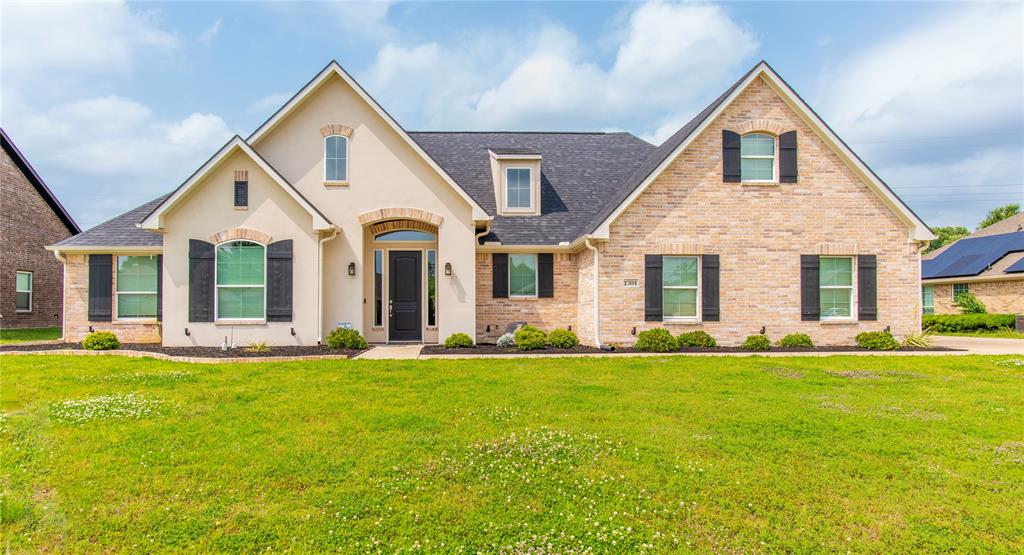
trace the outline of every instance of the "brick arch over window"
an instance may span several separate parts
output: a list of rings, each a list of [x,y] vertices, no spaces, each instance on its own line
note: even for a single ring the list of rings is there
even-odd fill
[[[754,132],[763,131],[778,136],[787,131],[778,123],[768,119],[754,119],[746,122],[734,130],[738,134],[743,135]]]
[[[375,237],[380,234],[392,231],[405,230],[413,230],[427,232],[435,235],[439,232],[437,227],[428,223],[416,220],[409,220],[393,220],[375,223],[369,227],[371,235]]]
[[[338,135],[344,136],[347,138],[351,138],[353,131],[352,127],[340,124],[328,124],[320,128],[321,136],[326,138],[327,136]]]
[[[443,217],[428,211],[420,209],[408,208],[383,208],[361,214],[358,218],[359,224],[364,225],[392,220],[414,220],[430,224],[438,228],[443,222]]]
[[[222,231],[209,237],[209,241],[215,245],[229,241],[238,240],[247,240],[252,241],[266,245],[272,242],[272,236],[263,232],[246,228],[233,228],[233,229]]]

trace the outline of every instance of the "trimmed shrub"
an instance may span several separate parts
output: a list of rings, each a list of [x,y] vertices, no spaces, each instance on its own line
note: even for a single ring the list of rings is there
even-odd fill
[[[973,293],[968,291],[957,295],[955,299],[955,303],[961,310],[961,314],[987,314],[987,309],[985,306]]]
[[[82,343],[83,348],[87,350],[114,350],[120,348],[120,342],[114,333],[107,331],[99,331],[88,334],[84,339]]]
[[[445,339],[444,344],[445,348],[468,348],[473,346],[473,339],[465,333],[454,333]]]
[[[326,339],[329,349],[343,349],[341,348],[356,350],[368,348],[368,343],[357,330],[351,329],[337,328],[330,332]]]
[[[876,332],[863,332],[856,335],[855,339],[858,346],[864,348],[871,350],[895,350],[899,348],[899,344],[890,331],[878,331]]]
[[[517,348],[524,351],[542,349],[546,348],[547,344],[547,335],[541,330],[532,326],[526,325],[516,331],[514,337]]]
[[[768,351],[771,347],[771,341],[767,336],[758,334],[760,335],[752,335],[747,337],[741,346],[744,349],[754,351]]]
[[[637,341],[635,345],[636,350],[647,352],[668,352],[677,351],[679,348],[678,340],[666,329],[662,328],[656,328],[640,332],[637,337]]]
[[[679,346],[684,347],[702,347],[709,348],[718,346],[716,340],[709,334],[702,330],[697,330],[695,331],[681,334],[677,337]]]
[[[570,349],[580,344],[577,335],[573,332],[566,329],[554,329],[548,335],[548,342],[553,347],[566,349]]]
[[[809,348],[814,346],[812,340],[807,334],[799,333],[792,333],[785,336],[775,344],[779,347],[804,347]]]
[[[516,346],[515,337],[512,333],[505,333],[497,339],[496,346],[506,348],[511,348]]]
[[[939,333],[982,332],[996,332],[1008,327],[1012,328],[1015,324],[1015,316],[1011,314],[949,314],[947,315],[924,315],[922,321],[922,328],[924,332]]]

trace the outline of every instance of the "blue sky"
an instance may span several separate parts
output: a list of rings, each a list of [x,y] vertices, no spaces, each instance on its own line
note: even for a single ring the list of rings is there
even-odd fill
[[[90,227],[174,188],[234,133],[246,136],[334,57],[409,130],[625,130],[658,144],[759,60],[765,58],[930,225],[975,225],[990,207],[1024,200],[1024,11],[1021,3],[579,3],[150,3],[4,4],[0,59],[2,124],[83,227]]]

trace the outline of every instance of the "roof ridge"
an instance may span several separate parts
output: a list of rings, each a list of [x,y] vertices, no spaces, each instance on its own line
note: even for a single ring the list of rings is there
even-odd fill
[[[0,128],[0,140],[4,149],[11,157],[15,163],[55,214],[69,231],[75,234],[81,233],[82,230],[32,165],[3,128]]]
[[[425,134],[537,134],[560,135],[630,135],[635,137],[637,136],[627,131],[487,131],[467,130],[445,131],[437,130],[415,131],[408,131],[408,133]]]

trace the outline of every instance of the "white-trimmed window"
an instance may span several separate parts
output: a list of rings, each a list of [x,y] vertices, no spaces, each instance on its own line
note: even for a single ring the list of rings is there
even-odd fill
[[[116,278],[117,300],[117,318],[121,319],[132,318],[155,318],[157,314],[158,280],[157,271],[158,271],[157,256],[117,256],[117,273]]]
[[[853,257],[821,257],[819,273],[820,285],[820,316],[822,320],[837,320],[852,319],[854,314],[853,296],[854,292],[854,268]]]
[[[698,319],[699,301],[699,256],[663,256],[662,261],[662,307],[664,320],[694,320]]]
[[[960,295],[964,294],[969,293],[969,283],[956,283],[952,285],[952,301],[955,303]]]
[[[341,135],[332,135],[325,138],[325,181],[330,182],[343,182],[348,180],[348,170],[347,166],[348,158],[348,138]]]
[[[750,182],[775,182],[776,138],[764,133],[750,133],[741,137],[740,153],[741,159],[741,181]]]
[[[437,325],[436,316],[436,292],[437,258],[435,250],[426,250],[427,260],[427,326],[433,327]]]
[[[17,312],[31,312],[32,308],[32,299],[33,277],[32,272],[22,271],[16,271],[15,306]]]
[[[246,241],[232,241],[218,246],[216,253],[216,303],[218,320],[261,320],[265,318],[266,249],[262,244]]]
[[[509,297],[536,297],[538,289],[537,276],[537,254],[509,254]]]
[[[373,250],[374,258],[374,277],[373,294],[374,326],[383,326],[383,250],[379,249]]]
[[[506,208],[514,210],[524,210],[528,211],[533,209],[532,179],[532,170],[528,167],[508,167],[505,172],[506,176]]]
[[[930,285],[922,286],[922,307],[924,316],[934,314],[934,287]]]

